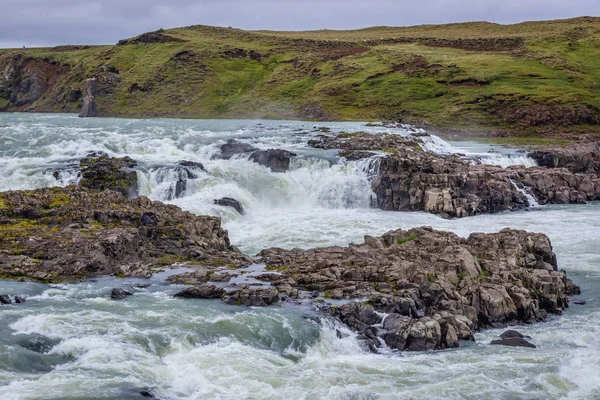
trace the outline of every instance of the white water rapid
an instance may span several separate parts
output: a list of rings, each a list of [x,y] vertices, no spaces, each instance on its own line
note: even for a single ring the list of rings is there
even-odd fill
[[[171,297],[183,286],[166,284],[162,275],[151,277],[152,286],[141,290],[132,286],[144,280],[107,278],[79,284],[51,285],[0,280],[0,292],[27,295],[27,303],[0,307],[0,400],[142,399],[141,390],[165,400],[212,399],[600,399],[600,249],[600,204],[547,206],[535,210],[447,220],[425,213],[387,212],[371,208],[372,194],[369,181],[378,163],[373,159],[353,163],[338,159],[334,151],[315,150],[305,144],[320,124],[291,121],[79,119],[71,115],[0,114],[0,191],[69,184],[77,180],[73,166],[90,151],[103,151],[112,156],[129,156],[137,160],[141,194],[174,204],[195,213],[221,216],[233,244],[252,255],[266,247],[305,248],[362,241],[364,235],[380,235],[389,230],[425,225],[466,235],[476,231],[492,232],[508,227],[547,233],[552,241],[561,268],[582,288],[584,306],[574,305],[561,316],[552,317],[549,322],[518,328],[532,337],[537,349],[511,348],[487,345],[501,330],[489,330],[476,334],[477,343],[462,343],[459,349],[433,352],[372,354],[362,349],[352,332],[326,322],[317,322],[310,307],[242,308],[208,300],[188,301]],[[297,152],[289,172],[277,174],[240,156],[230,160],[213,160],[219,145],[232,138],[262,149],[279,148]],[[449,143],[433,136],[426,139],[427,150],[464,154],[473,161],[500,165],[535,164],[521,152],[472,142]],[[173,190],[177,175],[173,168],[182,159],[202,163],[205,169],[188,182],[182,197],[173,199]],[[411,135],[410,129],[368,127],[360,123],[326,123],[333,132],[363,131]],[[242,203],[246,212],[242,216],[232,208],[215,205],[213,199],[232,196]],[[121,303],[108,299],[111,287],[131,287],[135,294]],[[58,181],[52,174],[60,170]],[[345,333],[339,339],[336,330]]]

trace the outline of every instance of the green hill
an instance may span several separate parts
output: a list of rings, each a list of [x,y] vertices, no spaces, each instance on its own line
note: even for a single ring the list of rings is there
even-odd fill
[[[396,120],[427,123],[437,127],[507,131],[514,134],[600,131],[600,18],[582,17],[574,19],[502,25],[483,22],[409,27],[376,27],[351,31],[319,31],[297,32],[252,31],[204,26],[193,26],[147,33],[112,46],[68,46],[21,50],[0,50],[0,111],[76,112],[80,107],[83,80],[93,76],[98,78],[98,110],[102,116],[234,118],[284,118],[326,120]]]

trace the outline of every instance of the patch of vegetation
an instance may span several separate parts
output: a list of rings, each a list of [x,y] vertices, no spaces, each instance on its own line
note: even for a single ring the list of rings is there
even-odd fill
[[[178,255],[170,254],[165,254],[156,261],[157,265],[162,266],[168,266],[176,263],[180,263],[186,261],[186,258],[182,256]]]
[[[507,131],[525,141],[536,139],[541,132],[549,139],[557,128],[578,133],[600,132],[600,18],[585,17],[566,20],[531,22],[512,25],[491,24],[482,22],[400,28],[380,27],[349,31],[279,32],[196,26],[165,30],[160,33],[177,40],[116,46],[66,46],[55,48],[0,51],[0,71],[17,57],[46,73],[60,67],[62,72],[48,77],[49,87],[31,107],[38,111],[77,111],[81,100],[68,94],[81,90],[83,81],[90,76],[100,76],[97,102],[100,114],[105,116],[235,118],[265,118],[369,120],[390,120],[414,123],[426,122],[441,129],[459,128],[475,136],[490,130]],[[0,109],[16,110],[3,91],[0,95]]]
[[[290,267],[285,265],[275,266],[271,265],[267,265],[265,268],[265,270],[269,271],[284,272],[289,270],[290,268]]]
[[[401,245],[410,241],[416,240],[418,236],[414,234],[412,234],[408,236],[403,238],[398,238],[395,242],[399,245]]]

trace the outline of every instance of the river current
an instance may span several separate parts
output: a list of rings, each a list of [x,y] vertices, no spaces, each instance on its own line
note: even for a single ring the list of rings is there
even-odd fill
[[[184,300],[171,297],[183,286],[166,284],[164,273],[153,276],[147,289],[133,287],[144,280],[104,278],[78,284],[43,284],[0,280],[0,293],[27,296],[27,303],[0,307],[0,399],[141,399],[141,390],[163,399],[600,399],[600,205],[546,206],[525,211],[447,220],[425,213],[387,212],[371,208],[372,196],[369,180],[378,165],[374,159],[350,163],[337,157],[335,151],[312,149],[306,143],[323,125],[335,132],[362,131],[408,135],[416,131],[409,127],[389,128],[367,126],[363,123],[316,123],[296,121],[79,119],[72,115],[26,114],[0,114],[0,191],[37,188],[75,183],[77,174],[63,172],[57,181],[52,171],[68,169],[91,151],[101,151],[113,156],[129,156],[137,160],[141,194],[177,205],[194,213],[221,216],[233,244],[251,256],[266,247],[303,248],[361,242],[364,235],[380,235],[390,230],[425,225],[466,236],[473,232],[492,232],[507,227],[547,233],[552,241],[560,266],[582,289],[583,306],[573,305],[561,316],[553,316],[545,323],[519,327],[539,348],[512,348],[487,345],[503,330],[487,330],[476,334],[477,343],[462,343],[459,349],[432,352],[371,354],[361,347],[353,334],[331,321],[318,320],[309,306],[243,308],[209,300]],[[262,149],[281,148],[298,153],[288,173],[274,173],[242,156],[228,161],[211,159],[226,139],[236,139]],[[427,151],[461,153],[473,160],[505,166],[516,164],[536,165],[521,152],[473,142],[450,143],[434,136],[425,138]],[[169,167],[182,160],[202,162],[207,171],[189,183],[181,199],[167,200],[176,179]],[[239,199],[247,212],[242,217],[234,209],[215,205],[213,199],[227,196]],[[111,287],[131,288],[135,294],[123,301],[109,300]],[[338,329],[347,333],[340,339],[336,333]]]

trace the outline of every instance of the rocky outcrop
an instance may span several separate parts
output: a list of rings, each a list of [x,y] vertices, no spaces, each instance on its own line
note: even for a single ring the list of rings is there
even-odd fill
[[[138,185],[137,174],[133,168],[137,166],[137,162],[129,157],[117,158],[112,158],[105,154],[98,155],[94,153],[85,158],[80,161],[81,175],[81,179],[79,185],[90,189],[101,190],[109,189],[117,191],[130,198],[137,196],[138,190]]]
[[[184,263],[191,266],[216,265],[244,266],[250,263],[249,259],[230,245],[227,233],[222,227],[218,217],[196,216],[175,206],[154,202],[143,196],[128,201],[121,193],[110,190],[98,191],[72,186],[65,188],[49,188],[30,191],[8,191],[0,194],[0,275],[12,277],[25,277],[44,281],[57,281],[63,279],[83,279],[89,275],[150,276],[155,267]]]
[[[151,32],[147,32],[133,38],[120,40],[116,45],[119,46],[145,44],[165,43],[172,42],[177,42],[181,43],[186,41],[181,39],[165,34],[163,30],[158,30]]]
[[[250,160],[268,168],[273,172],[285,172],[289,170],[291,158],[292,157],[296,156],[296,154],[292,152],[284,150],[278,149],[270,149],[266,150],[260,150],[255,152],[250,155]]]
[[[253,306],[268,306],[277,303],[280,299],[278,289],[271,287],[267,288],[247,288],[227,293],[223,299],[226,304],[234,305]]]
[[[231,159],[234,156],[240,154],[252,153],[258,151],[258,148],[246,143],[243,143],[233,139],[229,139],[226,143],[220,146],[220,155],[216,155],[212,158],[217,158],[227,160]]]
[[[97,117],[97,107],[95,98],[97,90],[97,82],[96,78],[91,78],[84,81],[83,94],[83,102],[82,107],[79,114],[79,117]]]
[[[320,135],[308,141],[309,145],[316,148],[329,149],[338,149],[346,151],[363,151],[367,150],[374,151],[393,151],[398,148],[407,147],[420,150],[420,142],[416,139],[393,134],[372,134],[364,132],[358,132],[350,133],[344,132],[334,136],[324,135]]]
[[[574,173],[600,174],[600,142],[595,141],[586,143],[572,145],[565,148],[557,148],[545,150],[538,150],[530,152],[528,156],[534,159],[541,166],[552,168],[565,168]]]
[[[408,231],[401,230],[391,231],[378,238],[366,236],[364,243],[306,250],[267,249],[258,254],[269,270],[277,271],[280,275],[272,279],[272,284],[282,296],[300,297],[302,292],[311,292],[324,297],[340,300],[362,299],[331,310],[332,314],[360,334],[370,348],[380,347],[379,336],[390,347],[402,350],[421,350],[457,347],[460,340],[473,340],[473,333],[481,327],[502,327],[518,323],[528,323],[546,320],[548,313],[561,313],[568,305],[568,296],[580,291],[557,267],[556,257],[546,235],[506,229],[494,234],[475,233],[464,239],[452,233],[436,231],[430,228],[416,228]],[[384,319],[379,313],[389,314]]]
[[[522,209],[532,205],[531,199],[535,198],[540,204],[578,204],[600,199],[600,177],[594,174],[575,174],[564,169],[526,168],[519,166],[504,168],[487,165],[472,165],[455,156],[443,156],[406,147],[396,149],[394,154],[381,159],[378,174],[373,182],[373,188],[377,196],[377,206],[385,210],[408,211],[424,211],[448,217],[461,217],[479,214]]]
[[[207,299],[218,299],[222,298],[225,294],[225,290],[214,285],[205,284],[198,286],[194,286],[186,288],[174,295],[176,297],[190,298]]]
[[[244,210],[242,204],[237,200],[232,198],[226,197],[219,199],[215,199],[214,202],[215,204],[234,208],[238,213],[242,215],[244,214]]]

